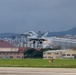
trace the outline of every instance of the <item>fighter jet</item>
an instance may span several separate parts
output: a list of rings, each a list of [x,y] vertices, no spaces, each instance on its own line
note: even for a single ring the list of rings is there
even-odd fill
[[[30,40],[31,41],[46,41],[47,39],[46,38],[48,34],[48,32],[47,32],[44,34],[40,33],[42,32],[40,31],[37,33],[34,32],[34,31],[31,31],[24,33],[24,35],[28,35],[28,37]]]

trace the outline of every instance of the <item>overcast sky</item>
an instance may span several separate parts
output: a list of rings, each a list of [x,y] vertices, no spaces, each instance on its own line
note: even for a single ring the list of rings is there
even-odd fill
[[[40,31],[44,32],[49,31],[51,32],[56,31],[62,31],[67,30],[71,28],[76,26],[76,0],[0,0],[0,33],[9,32],[19,33],[23,33],[27,31],[31,31],[32,30],[37,32]]]

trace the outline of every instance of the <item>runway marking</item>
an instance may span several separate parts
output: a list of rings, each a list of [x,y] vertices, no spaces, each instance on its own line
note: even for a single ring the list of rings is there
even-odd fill
[[[49,74],[53,74],[64,75],[76,75],[76,73],[72,73],[66,72],[67,73],[59,72],[22,72],[10,71],[0,71],[0,74],[47,74],[45,75]]]

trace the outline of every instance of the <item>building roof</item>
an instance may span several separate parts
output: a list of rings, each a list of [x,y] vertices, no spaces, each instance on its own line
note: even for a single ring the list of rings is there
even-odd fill
[[[19,47],[19,50],[17,51],[22,52],[27,50],[31,48],[25,47]]]
[[[44,53],[47,52],[61,52],[72,51],[76,51],[76,50],[70,49],[65,49],[61,50],[50,50],[44,51]]]
[[[0,40],[0,48],[17,48],[11,44],[10,43],[3,40]]]

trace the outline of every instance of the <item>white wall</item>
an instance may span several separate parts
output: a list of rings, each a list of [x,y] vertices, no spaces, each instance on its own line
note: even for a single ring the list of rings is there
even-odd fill
[[[0,48],[0,51],[4,52],[3,51],[5,52],[6,51],[18,51],[18,48]]]

